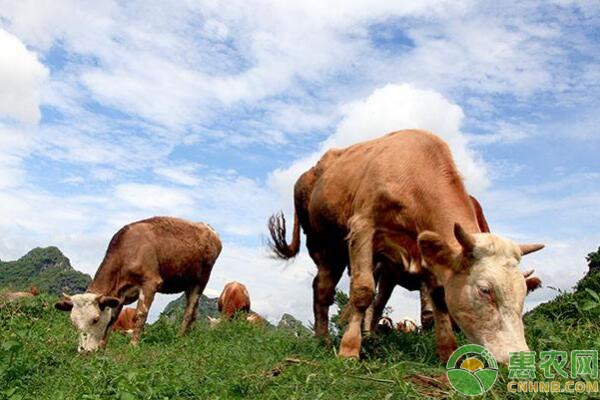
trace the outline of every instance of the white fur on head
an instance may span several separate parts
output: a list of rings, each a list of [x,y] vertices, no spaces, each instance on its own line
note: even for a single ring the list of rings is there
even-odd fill
[[[89,352],[97,350],[103,337],[104,337],[112,316],[112,308],[106,307],[101,311],[98,300],[100,296],[92,293],[83,293],[85,294],[72,295],[69,299],[73,302],[73,307],[70,314],[70,319],[75,326],[79,333],[78,344],[78,352]]]

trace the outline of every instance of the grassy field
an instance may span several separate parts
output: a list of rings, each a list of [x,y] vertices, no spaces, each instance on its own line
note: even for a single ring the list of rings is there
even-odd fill
[[[365,342],[364,357],[360,362],[335,358],[334,351],[310,337],[295,337],[292,333],[272,328],[250,326],[243,322],[224,323],[211,331],[206,324],[198,323],[187,337],[177,335],[178,326],[163,319],[147,328],[139,348],[128,347],[128,338],[118,334],[112,335],[108,348],[93,355],[78,355],[75,350],[76,336],[67,314],[53,309],[54,297],[42,295],[36,298],[0,305],[0,399],[219,399],[238,398],[261,399],[331,399],[464,398],[444,381],[445,368],[436,358],[434,338],[431,334],[388,335],[370,338]],[[533,350],[553,349],[564,350],[600,348],[598,309],[595,304],[595,291],[588,285],[574,294],[565,294],[526,317],[528,341]],[[526,396],[506,393],[507,370],[502,366],[499,379],[484,399],[522,398]],[[527,398],[574,398],[562,395],[530,394]]]

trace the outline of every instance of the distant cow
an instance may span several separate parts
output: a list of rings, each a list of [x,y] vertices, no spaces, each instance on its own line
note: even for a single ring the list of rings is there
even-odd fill
[[[231,319],[236,312],[249,312],[251,307],[249,294],[245,285],[235,281],[233,281],[226,284],[218,300],[218,309],[221,314],[221,317],[227,319]]]
[[[388,263],[391,268],[402,270],[410,283],[424,284],[432,297],[438,353],[445,362],[457,347],[450,316],[454,319],[471,342],[485,346],[501,364],[508,362],[509,352],[527,351],[522,316],[525,295],[534,282],[531,277],[525,277],[519,267],[522,256],[544,248],[541,244],[520,245],[508,239],[482,231],[472,202],[454,162],[448,144],[428,131],[408,130],[393,133],[341,149],[331,149],[311,168],[299,177],[294,188],[294,221],[292,242],[287,242],[285,221],[281,213],[268,220],[273,253],[286,260],[299,253],[301,227],[306,235],[308,252],[319,269],[313,283],[313,309],[315,316],[315,335],[329,336],[328,311],[334,300],[336,286],[346,269],[350,270],[350,293],[351,315],[338,352],[341,357],[359,358],[362,339],[361,324],[372,302],[375,289],[373,270],[376,263]]]
[[[12,301],[23,298],[33,297],[38,295],[40,293],[39,292],[37,288],[38,287],[32,286],[29,291],[8,292],[3,295],[2,298],[6,301]]]
[[[394,328],[393,322],[391,318],[386,316],[382,317],[380,317],[375,328],[378,333],[387,333],[391,332]]]
[[[243,284],[233,281],[226,284],[218,300],[218,309],[221,315],[221,318],[216,318],[208,317],[211,326],[214,326],[218,324],[223,320],[229,320],[233,318],[236,313],[240,312],[247,313],[246,318],[247,321],[253,324],[262,324],[265,322],[263,318],[257,314],[250,311],[251,306],[249,294],[247,288]]]
[[[209,225],[202,223],[195,223],[171,217],[155,217],[126,225],[115,234],[111,240],[105,257],[88,288],[86,293],[72,296],[64,295],[64,299],[55,305],[57,309],[71,312],[71,320],[80,333],[78,351],[93,351],[106,345],[111,326],[119,315],[123,306],[138,301],[133,336],[130,344],[138,344],[151,305],[156,293],[172,293],[185,292],[187,303],[180,333],[185,334],[195,319],[198,301],[209,279],[212,268],[222,249],[221,242],[216,232]]]
[[[416,321],[410,318],[404,318],[397,323],[396,328],[397,331],[403,333],[408,333],[415,332],[418,328]]]
[[[117,319],[112,326],[112,330],[118,332],[127,333],[131,333],[134,331],[135,325],[136,309],[131,307],[127,307],[122,309]]]

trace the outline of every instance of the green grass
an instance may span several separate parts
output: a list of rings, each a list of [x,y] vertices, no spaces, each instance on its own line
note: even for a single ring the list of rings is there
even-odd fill
[[[458,399],[465,398],[446,385],[438,386],[439,377],[445,375],[445,369],[435,356],[435,341],[432,333],[378,336],[365,341],[363,358],[360,362],[335,358],[334,350],[309,337],[296,337],[289,332],[266,327],[251,326],[241,321],[222,324],[212,331],[205,323],[197,323],[189,335],[181,338],[177,333],[179,326],[163,319],[147,327],[141,345],[136,348],[128,346],[128,338],[114,333],[106,350],[90,355],[78,355],[75,350],[76,335],[67,315],[52,308],[55,297],[42,295],[36,298],[0,305],[0,399],[227,399],[232,398],[271,399],[385,399],[432,397]],[[588,309],[589,315],[580,315],[577,324],[572,318],[560,323],[562,305],[526,316],[528,342],[534,350],[552,349],[563,350],[599,348],[600,340],[595,308]],[[502,367],[499,380],[483,398],[498,399],[526,397],[506,393],[507,369]],[[560,395],[532,394],[528,398],[567,398]],[[594,296],[580,299],[583,304]]]

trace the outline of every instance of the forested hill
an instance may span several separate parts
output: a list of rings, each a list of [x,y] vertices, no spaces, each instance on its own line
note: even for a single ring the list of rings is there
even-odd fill
[[[210,316],[218,319],[219,315],[217,303],[217,298],[209,298],[203,294],[200,298],[197,310],[197,317],[203,317]],[[161,314],[163,316],[170,318],[177,318],[176,314],[179,312],[183,313],[186,303],[185,295],[181,295],[180,297],[174,300],[167,305]]]
[[[74,294],[84,292],[91,280],[90,276],[75,270],[71,265],[69,259],[55,246],[43,248],[35,248],[16,261],[0,261],[0,289],[21,290],[27,290],[32,286],[36,286],[40,292],[60,295],[63,292]]]

